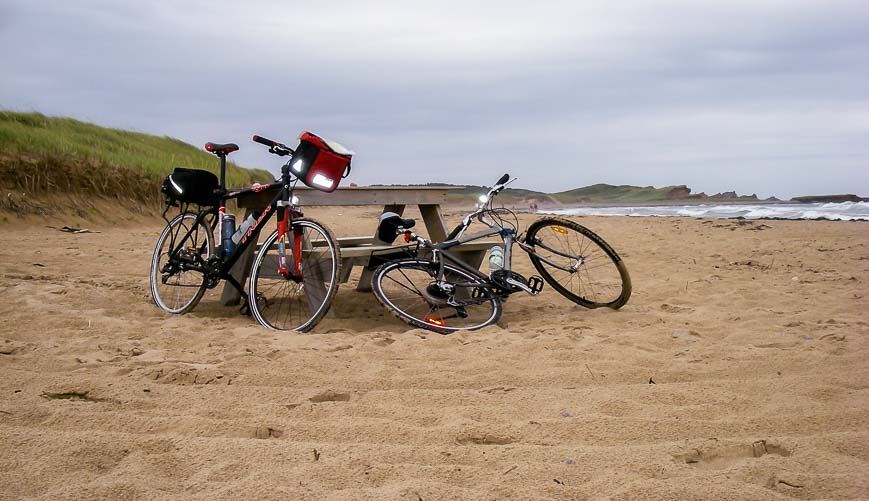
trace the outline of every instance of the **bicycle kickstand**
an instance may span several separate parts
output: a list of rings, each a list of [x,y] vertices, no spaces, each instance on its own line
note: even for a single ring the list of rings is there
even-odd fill
[[[251,310],[250,306],[249,295],[244,291],[244,287],[233,277],[230,275],[225,278],[239,293],[243,301],[242,305],[239,310],[240,314],[247,316],[251,316]]]

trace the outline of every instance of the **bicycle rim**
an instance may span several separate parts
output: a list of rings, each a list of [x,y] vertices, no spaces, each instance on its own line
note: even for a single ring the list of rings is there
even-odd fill
[[[249,287],[251,312],[261,325],[274,330],[306,332],[315,326],[328,311],[338,288],[338,279],[340,267],[340,250],[330,231],[319,223],[309,219],[298,219],[293,221],[291,229],[279,239],[276,230],[267,238],[256,254]],[[294,272],[295,252],[295,238],[298,233],[301,237],[301,276],[285,276],[278,271],[281,266],[280,247],[284,248],[284,268]]]
[[[535,252],[529,254],[533,265],[548,283],[557,291],[575,303],[591,308],[606,307],[617,309],[624,305],[630,297],[631,289],[630,278],[624,263],[614,250],[600,237],[586,228],[569,220],[557,218],[546,218],[533,223],[529,228],[526,242],[533,246]]]
[[[486,283],[478,278],[450,265],[444,265],[444,281],[453,284],[466,284],[457,286],[452,297],[439,289],[435,283],[438,265],[432,262],[413,260],[402,260],[387,263],[378,268],[372,278],[372,289],[377,299],[383,306],[408,324],[441,333],[478,329],[497,321],[501,313],[500,299],[488,288],[483,287]],[[450,304],[451,298],[458,306]]]
[[[187,313],[197,305],[205,290],[205,275],[199,271],[182,269],[183,265],[196,264],[200,265],[212,255],[213,247],[211,232],[207,225],[200,222],[196,224],[196,215],[192,213],[184,213],[175,217],[163,231],[158,240],[153,254],[149,278],[152,297],[156,305],[165,311],[175,314]]]

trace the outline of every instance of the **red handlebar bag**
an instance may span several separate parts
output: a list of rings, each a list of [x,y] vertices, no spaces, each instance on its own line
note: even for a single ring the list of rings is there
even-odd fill
[[[333,192],[338,186],[341,180],[349,175],[351,158],[354,153],[336,142],[325,140],[314,134],[306,131],[299,136],[300,144],[296,149],[290,162],[291,172],[309,187],[326,192]]]

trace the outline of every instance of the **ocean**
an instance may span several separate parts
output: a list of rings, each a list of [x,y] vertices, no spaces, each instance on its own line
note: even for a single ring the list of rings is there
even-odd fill
[[[667,216],[728,219],[733,218],[756,219],[770,219],[774,218],[798,220],[810,219],[851,220],[869,220],[869,202],[843,202],[841,203],[780,204],[763,204],[739,205],[729,204],[654,206],[632,207],[583,207],[559,209],[548,209],[537,211],[540,213],[562,215],[638,216]]]

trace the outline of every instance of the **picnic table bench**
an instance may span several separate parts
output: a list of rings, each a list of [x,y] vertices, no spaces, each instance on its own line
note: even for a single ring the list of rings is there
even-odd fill
[[[458,187],[402,186],[398,187],[342,187],[331,193],[327,193],[305,187],[295,187],[295,194],[300,198],[303,207],[316,206],[382,206],[382,212],[394,212],[401,216],[407,206],[418,206],[429,238],[436,242],[444,240],[448,233],[441,211],[441,205],[447,201],[447,195],[450,190],[462,189]],[[357,289],[361,291],[370,291],[370,264],[372,254],[400,248],[404,242],[399,240],[396,245],[388,245],[377,240],[375,236],[377,222],[373,220],[370,235],[343,237],[337,238],[341,253],[342,267],[340,282],[345,283],[349,280],[354,267],[364,266]],[[474,267],[479,267],[488,249],[498,242],[469,242],[453,249],[465,262]],[[256,210],[261,210],[275,197],[276,190],[241,195],[237,200],[239,208],[246,211],[244,217]],[[232,269],[231,274],[242,284],[246,284],[257,248],[253,245],[248,247]],[[230,284],[225,284],[220,302],[225,305],[239,304],[240,299],[238,291]]]

